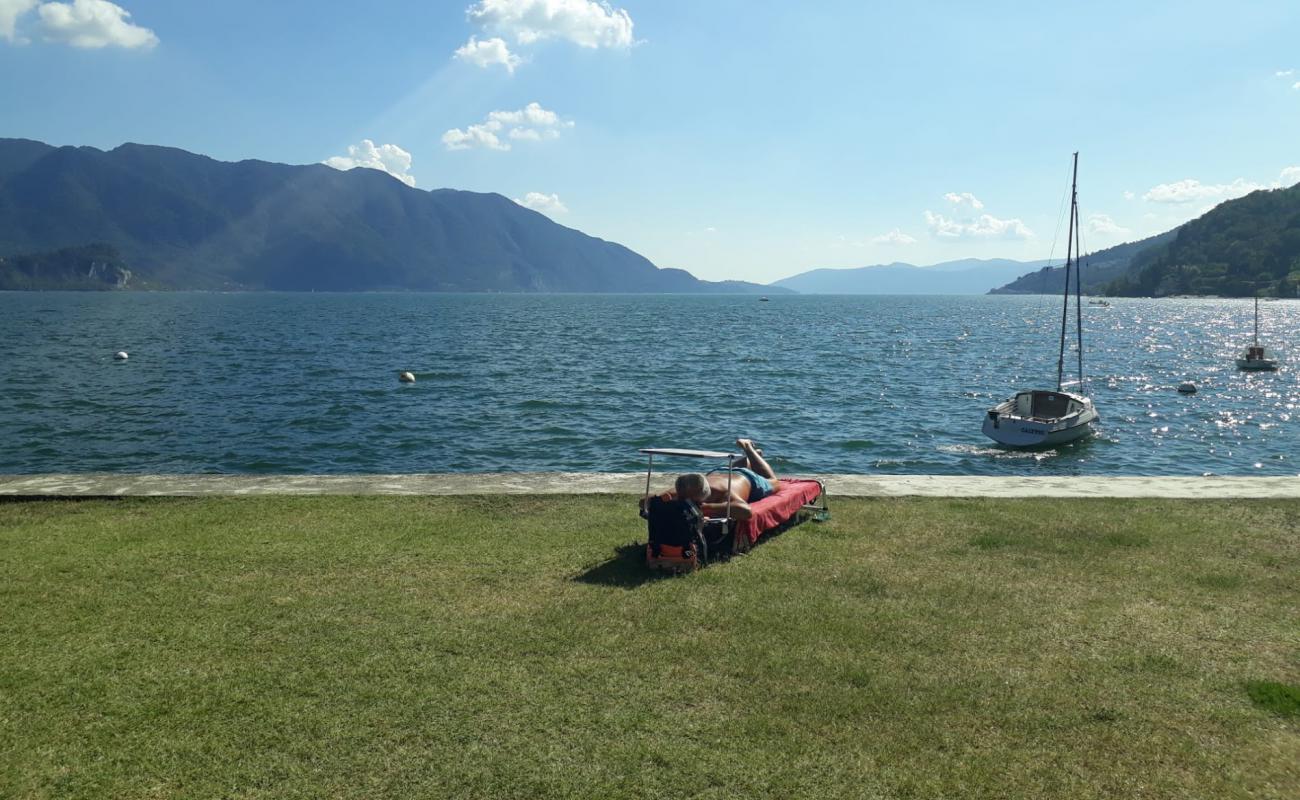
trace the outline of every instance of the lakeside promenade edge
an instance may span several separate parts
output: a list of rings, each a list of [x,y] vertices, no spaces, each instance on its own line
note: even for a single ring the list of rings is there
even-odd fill
[[[348,475],[224,475],[103,473],[0,475],[0,497],[62,497],[318,495],[498,495],[639,494],[645,490],[645,473],[598,473],[536,472],[532,473],[452,473]],[[1008,498],[1041,497],[1081,498],[1300,499],[1300,476],[1038,476],[1030,477],[828,474],[812,476],[825,482],[829,497],[963,497]],[[657,473],[655,489],[667,484],[671,473]]]

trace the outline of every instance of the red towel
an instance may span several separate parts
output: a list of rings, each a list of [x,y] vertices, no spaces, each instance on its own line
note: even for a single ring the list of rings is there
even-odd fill
[[[821,486],[816,480],[792,479],[781,478],[781,489],[776,493],[750,504],[752,515],[750,519],[737,522],[737,535],[747,537],[751,545],[765,532],[780,525],[795,516],[801,507],[814,501],[821,495]]]

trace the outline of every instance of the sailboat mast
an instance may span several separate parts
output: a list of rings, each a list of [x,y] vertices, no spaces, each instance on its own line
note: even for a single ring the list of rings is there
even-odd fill
[[[1259,297],[1257,291],[1254,301],[1254,345],[1258,347],[1258,309]]]
[[[1079,394],[1086,396],[1084,382],[1083,359],[1082,314],[1081,291],[1082,253],[1076,253],[1075,264],[1076,318]],[[1076,229],[1075,234],[1075,240],[1080,251],[1082,247],[1079,227],[1081,223],[1077,211],[1077,192],[1073,201],[1076,207],[1075,220]],[[1077,153],[1076,155],[1076,173],[1077,171]]]
[[[1078,152],[1074,153],[1070,217],[1067,236],[1067,252],[1065,281],[1060,339],[1060,347],[1058,357],[1058,377],[1057,392],[1061,391],[1063,382],[1063,369],[1066,328],[1068,320],[1069,293],[1075,230],[1077,223],[1076,217],[1077,211],[1077,168]]]

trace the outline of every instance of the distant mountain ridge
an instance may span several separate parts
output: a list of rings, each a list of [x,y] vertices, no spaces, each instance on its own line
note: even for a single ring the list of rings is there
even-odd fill
[[[772,286],[790,289],[802,293],[829,294],[983,294],[1031,269],[1047,263],[1043,261],[1024,262],[1006,259],[972,259],[945,262],[925,267],[899,262],[855,268],[825,268],[808,271],[774,282]]]
[[[661,269],[629,248],[569,229],[502,196],[447,189],[422,191],[373,169],[338,170],[322,165],[295,166],[258,161],[224,162],[173,148],[128,143],[107,152],[88,147],[57,147],[25,139],[0,139],[0,257],[26,257],[26,265],[42,264],[46,278],[63,273],[53,269],[52,252],[94,244],[108,246],[135,278],[124,284],[174,289],[387,290],[494,292],[772,292],[771,288],[738,281],[707,283],[680,269]]]

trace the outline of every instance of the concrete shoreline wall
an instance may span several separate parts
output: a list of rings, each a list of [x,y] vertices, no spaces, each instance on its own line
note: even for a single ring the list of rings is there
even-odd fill
[[[645,490],[645,473],[454,473],[375,475],[156,475],[111,473],[0,475],[0,497],[246,496],[251,495],[519,495],[642,494]],[[1300,477],[1143,477],[1139,476],[1021,477],[832,474],[803,476],[823,480],[829,497],[1077,497],[1222,499],[1241,498],[1300,498]],[[669,485],[675,472],[656,472],[652,489],[658,491]]]

